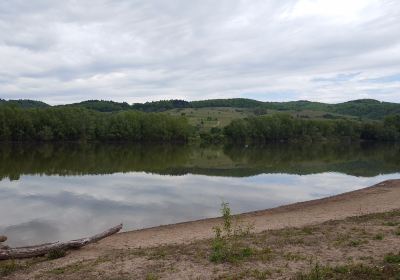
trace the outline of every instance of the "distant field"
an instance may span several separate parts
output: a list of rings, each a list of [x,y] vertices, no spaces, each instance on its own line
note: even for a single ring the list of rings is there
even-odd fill
[[[325,111],[301,110],[302,111],[289,110],[285,111],[275,110],[257,110],[249,108],[214,107],[207,108],[185,108],[173,109],[163,112],[164,113],[175,116],[186,116],[188,119],[190,124],[196,127],[201,131],[209,131],[212,127],[222,128],[228,125],[233,120],[252,116],[261,115],[284,114],[289,114],[295,118],[318,119],[357,119],[357,117],[324,112]]]
[[[172,115],[179,115],[186,116],[188,119],[190,124],[197,127],[202,131],[207,131],[214,127],[222,128],[226,126],[234,119],[243,118],[254,115],[253,111],[252,109],[234,108],[185,108],[181,109],[174,109],[163,112]]]

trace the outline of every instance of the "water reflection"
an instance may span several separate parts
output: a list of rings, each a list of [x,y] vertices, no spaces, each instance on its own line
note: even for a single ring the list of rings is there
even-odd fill
[[[397,172],[400,168],[400,146],[393,144],[378,145],[366,144],[345,145],[337,144],[302,144],[294,145],[282,144],[270,145],[263,147],[212,146],[200,147],[196,146],[117,144],[87,144],[83,145],[71,143],[55,145],[49,144],[36,145],[4,144],[0,145],[0,179],[8,178],[12,180],[18,180],[21,175],[86,175],[113,174],[111,173],[141,171],[165,175],[175,175],[194,174],[235,177],[243,177],[266,173],[310,174],[333,171],[356,176],[372,176]]]
[[[289,203],[323,197],[360,188],[390,178],[400,178],[399,150],[397,146],[390,145],[378,146],[359,146],[346,147],[322,145],[313,148],[301,146],[279,146],[261,148],[209,147],[181,147],[165,146],[147,147],[135,145],[44,145],[33,147],[14,145],[0,148],[0,174],[3,178],[0,182],[0,233],[10,237],[9,244],[13,246],[76,238],[98,232],[116,223],[123,222],[126,230],[216,216],[221,200],[229,201],[235,213],[267,208]]]

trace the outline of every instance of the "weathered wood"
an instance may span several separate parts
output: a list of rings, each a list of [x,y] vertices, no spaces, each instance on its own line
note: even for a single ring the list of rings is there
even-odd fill
[[[122,229],[122,223],[105,231],[99,234],[90,237],[64,242],[60,242],[50,243],[33,246],[12,248],[6,249],[0,249],[0,260],[14,259],[27,258],[33,257],[42,256],[54,250],[58,250],[77,249],[100,240],[114,234],[118,232]]]

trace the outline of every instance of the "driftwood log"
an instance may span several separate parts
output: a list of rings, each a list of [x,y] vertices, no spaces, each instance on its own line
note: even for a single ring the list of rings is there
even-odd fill
[[[98,241],[104,238],[114,234],[118,232],[122,229],[122,223],[105,231],[99,234],[90,237],[74,240],[63,242],[48,243],[34,246],[24,247],[11,248],[7,249],[0,249],[0,260],[15,259],[28,258],[33,257],[42,256],[52,251],[57,250],[77,249],[87,245]]]

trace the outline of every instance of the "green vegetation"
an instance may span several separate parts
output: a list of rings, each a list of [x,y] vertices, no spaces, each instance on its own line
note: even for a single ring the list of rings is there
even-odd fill
[[[387,102],[382,102],[371,99],[364,99],[356,100],[335,104],[329,104],[317,102],[312,102],[304,100],[285,102],[265,102],[243,98],[233,98],[231,99],[217,99],[197,101],[171,100],[165,100],[142,103],[137,103],[130,105],[125,102],[120,103],[118,102],[99,100],[92,100],[66,105],[70,107],[78,107],[105,112],[110,112],[134,109],[146,112],[161,112],[173,109],[194,108],[215,108],[219,107],[232,108],[244,108],[253,110],[256,115],[263,114],[268,110],[283,111],[293,111],[300,113],[303,111],[314,111],[325,112],[326,118],[336,118],[337,114],[356,117],[364,119],[370,119],[381,120],[386,116],[391,115],[400,114],[400,104]],[[51,106],[40,101],[26,100],[10,100],[8,101],[0,99],[0,104],[7,105],[13,105],[23,108],[41,108]]]
[[[56,249],[51,251],[47,254],[47,258],[50,260],[61,258],[65,256],[66,256],[66,251],[61,249]]]
[[[221,211],[223,222],[223,227],[217,226],[214,228],[215,236],[212,242],[212,252],[210,258],[211,262],[236,262],[245,258],[249,257],[253,254],[253,250],[249,247],[241,243],[241,238],[245,236],[250,234],[251,227],[243,227],[237,220],[233,222],[233,218],[231,214],[231,210],[228,203],[221,203]]]
[[[164,113],[169,115],[176,116],[185,116],[188,120],[190,125],[191,125],[200,133],[208,133],[215,129],[219,129],[220,130],[224,127],[230,124],[232,120],[245,118],[253,115],[252,111],[248,109],[228,108],[186,108],[184,109],[174,109],[165,111]]]
[[[273,116],[264,116],[233,120],[224,130],[225,136],[233,142],[255,142],[259,143],[283,141],[319,141],[336,139],[349,141],[353,140],[384,141],[396,141],[400,140],[400,117],[389,116],[384,122],[361,122],[346,120],[312,120],[296,119],[287,115],[275,115]]]
[[[132,104],[98,100],[90,100],[67,105],[51,106],[39,101],[25,100],[0,100],[0,141],[118,141],[185,142],[189,140],[207,143],[221,143],[225,141],[263,143],[277,141],[334,141],[338,140],[355,141],[400,141],[400,104],[381,102],[374,100],[358,100],[337,104],[328,104],[305,101],[283,102],[263,102],[249,99],[237,98],[235,99],[221,99],[197,101],[169,100]]]
[[[78,103],[71,104],[69,105],[64,105],[67,107],[78,107],[103,112],[113,112],[127,110],[131,109],[130,105],[129,104],[125,102],[121,103],[117,102],[109,101],[87,100],[89,101],[85,101]]]
[[[192,108],[241,108],[252,109],[257,114],[264,114],[266,110],[303,112],[301,111],[316,111],[325,112],[327,118],[336,118],[336,114],[351,116],[366,119],[373,119],[377,120],[382,119],[386,116],[394,114],[400,114],[400,104],[387,102],[380,102],[376,100],[368,99],[364,99],[335,104],[329,104],[317,102],[304,101],[278,102],[264,102],[250,99],[240,98],[235,98],[231,99],[219,99],[196,101],[189,102],[182,100],[165,100],[153,102],[148,102],[143,104],[139,103],[133,104],[130,108],[148,112],[160,112],[173,109]],[[96,101],[100,103],[108,101]]]
[[[399,254],[395,254],[391,253],[385,256],[385,262],[392,264],[400,264],[400,252]]]
[[[21,269],[21,265],[16,262],[17,261],[11,260],[9,261],[4,261],[0,262],[0,277],[9,275],[10,274]]]
[[[102,113],[88,109],[72,107],[36,109],[23,109],[6,106],[0,106],[0,140],[7,141],[90,141],[94,140],[103,141],[157,141],[161,142],[186,141],[190,135],[191,131],[186,119],[182,117],[174,117],[151,113],[147,114],[133,111],[126,111],[115,113]]]
[[[138,103],[131,105],[131,108],[147,112],[160,112],[173,109],[186,108],[216,108],[220,107],[231,108],[244,108],[251,109],[259,113],[265,112],[265,110],[288,111],[294,111],[298,112],[307,111],[316,111],[325,112],[327,118],[331,117],[335,118],[335,114],[345,115],[367,119],[373,119],[377,120],[382,119],[386,116],[396,114],[400,114],[400,104],[387,102],[382,102],[370,99],[364,99],[335,104],[329,104],[317,102],[304,101],[278,102],[265,102],[243,98],[234,98],[230,99],[218,99],[197,101],[171,100],[164,100],[160,101],[143,103]],[[108,101],[92,101],[102,103]]]
[[[264,104],[268,104],[268,103],[250,99],[242,98],[233,98],[231,99],[214,99],[210,100],[194,101],[190,102],[190,105],[194,108],[216,107],[227,107],[246,108],[254,108],[263,107]]]
[[[316,102],[304,101],[278,102],[264,102],[248,99],[243,99],[238,98],[234,99],[220,99],[190,102],[194,108],[213,107],[227,107],[250,108],[261,110],[270,109],[268,110],[289,111],[298,111],[298,112],[306,110],[316,111],[353,116],[369,119],[383,119],[385,116],[393,114],[400,114],[400,104],[385,102],[380,102],[376,100],[368,99],[364,99],[335,104],[329,104]]]
[[[5,106],[16,107],[25,109],[36,108],[46,108],[51,106],[41,101],[29,100],[24,99],[16,100],[11,100],[5,101],[7,100],[0,99],[0,106]]]
[[[317,263],[310,272],[306,273],[299,273],[293,278],[296,280],[314,280],[337,279],[349,280],[364,279],[375,280],[398,279],[400,278],[400,266],[398,265],[400,262],[400,255],[388,254],[390,255],[385,256],[384,261],[381,265],[371,266],[363,264],[354,264],[342,266],[337,266],[333,267],[329,266],[321,266]]]
[[[132,109],[140,110],[146,112],[160,112],[176,108],[187,108],[191,107],[190,103],[186,101],[182,100],[163,100],[159,101],[142,103],[136,103],[131,106]]]
[[[148,280],[155,280],[159,279],[159,277],[153,273],[148,273],[150,274],[147,274],[145,279]]]
[[[381,233],[379,233],[375,235],[374,238],[376,240],[383,240],[384,239],[384,235]]]

